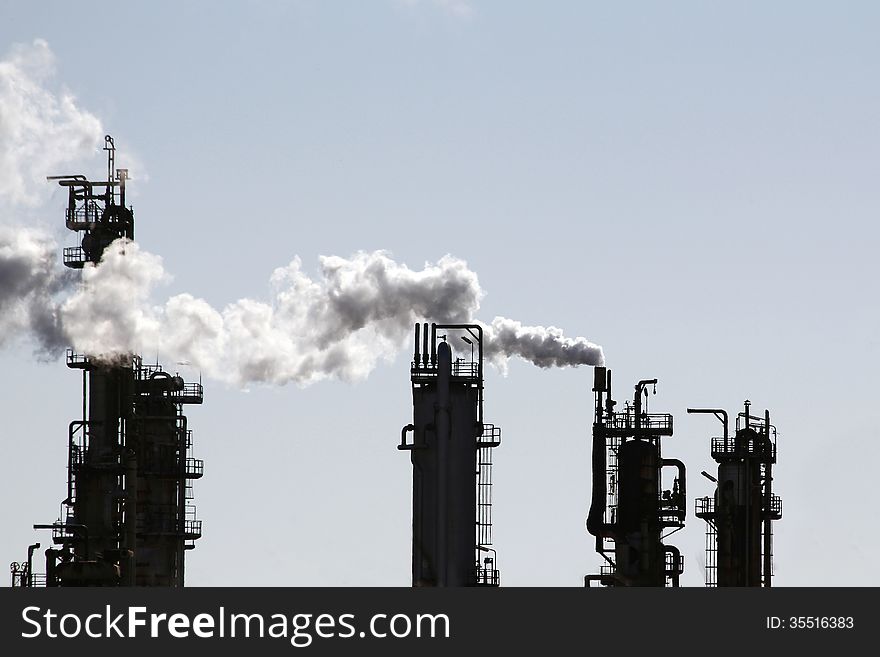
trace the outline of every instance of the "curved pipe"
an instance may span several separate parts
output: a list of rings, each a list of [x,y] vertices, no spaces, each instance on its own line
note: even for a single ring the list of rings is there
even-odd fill
[[[34,586],[33,581],[33,555],[34,551],[40,548],[41,544],[39,542],[29,545],[28,549],[27,570],[27,585],[30,589]]]
[[[408,424],[402,428],[401,433],[401,441],[399,447],[400,449],[404,449],[407,447],[406,438],[406,434],[410,432],[414,432],[415,428],[413,424]]]
[[[729,425],[727,412],[723,409],[695,408],[687,408],[687,414],[712,414],[723,423],[723,437],[726,451],[728,449],[729,435]]]
[[[591,504],[587,519],[586,526],[589,533],[599,538],[610,534],[611,526],[605,523],[606,503],[606,443],[604,433],[601,425],[594,425],[593,430],[592,459],[592,497]]]
[[[592,460],[592,495],[591,504],[586,523],[587,531],[596,537],[597,551],[601,553],[601,538],[605,536],[611,536],[613,531],[613,525],[605,523],[605,517],[607,504],[606,493],[607,447],[601,405],[601,393],[597,394],[596,418],[593,427]],[[611,370],[606,370],[606,407],[605,412],[610,416],[613,411],[614,402],[611,397]]]
[[[660,462],[662,467],[667,466],[673,466],[677,468],[678,472],[679,490],[681,497],[681,506],[680,504],[681,513],[680,517],[683,522],[686,516],[687,499],[686,490],[686,469],[684,463],[678,459],[668,459],[662,458]]]
[[[679,587],[679,577],[683,570],[683,562],[680,551],[676,546],[668,545],[664,545],[663,548],[664,554],[669,553],[673,554],[673,559],[674,567],[673,571],[669,574],[671,578],[673,587]]]
[[[88,560],[89,554],[89,540],[88,527],[82,524],[64,523],[66,524],[58,523],[54,524],[37,524],[33,525],[33,529],[49,529],[54,531],[57,528],[68,530],[75,534],[79,533],[83,539],[84,545],[84,551],[83,560]]]
[[[615,576],[607,575],[596,574],[592,575],[586,575],[584,578],[584,586],[588,588],[592,586],[590,582],[597,582],[602,585],[607,586],[612,586],[615,580]]]

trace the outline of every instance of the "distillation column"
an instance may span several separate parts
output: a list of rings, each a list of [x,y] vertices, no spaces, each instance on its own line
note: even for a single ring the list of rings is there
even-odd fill
[[[185,384],[181,378],[162,371],[161,365],[145,366],[139,356],[131,354],[102,357],[67,352],[67,367],[82,370],[82,419],[70,423],[68,437],[68,494],[62,504],[63,517],[49,525],[34,525],[38,529],[51,529],[53,542],[62,547],[46,549],[46,574],[35,579],[51,586],[184,586],[183,554],[201,534],[200,522],[194,519],[194,507],[186,503],[190,481],[203,475],[203,462],[190,457],[191,438],[181,406],[202,401],[202,384]],[[131,209],[125,206],[126,169],[115,169],[115,144],[109,135],[104,138],[108,161],[106,181],[91,181],[81,175],[49,177],[68,190],[65,226],[81,238],[80,246],[64,248],[63,263],[73,269],[96,266],[115,241],[134,239],[134,217]]]
[[[663,543],[663,530],[679,530],[684,525],[686,491],[685,468],[681,460],[661,458],[661,437],[673,435],[672,415],[666,414],[648,414],[645,407],[649,384],[656,386],[657,379],[639,381],[636,386],[632,405],[627,404],[623,411],[614,411],[616,403],[611,396],[611,372],[602,366],[594,369],[595,414],[593,428],[592,461],[592,501],[586,527],[596,539],[596,550],[607,562],[599,575],[587,575],[584,582],[588,586],[594,581],[606,586],[639,586],[662,587],[668,582],[677,587],[683,568],[683,560],[677,548]],[[662,491],[661,473],[664,467],[674,467],[677,471],[671,490]]]
[[[420,326],[416,324],[414,359],[411,369],[413,404],[413,422],[403,428],[399,449],[409,451],[413,468],[413,487],[412,586],[455,586],[498,585],[499,578],[495,563],[495,552],[491,545],[491,450],[500,444],[500,428],[482,422],[482,329],[474,325],[431,325],[425,324],[420,353]],[[457,334],[472,348],[470,361],[460,358],[455,359],[446,335],[437,336],[438,329]],[[473,346],[478,347],[477,361],[473,355]]]
[[[776,429],[770,422],[769,410],[762,417],[750,415],[750,402],[746,400],[744,411],[738,414],[735,435],[730,439],[727,413],[721,409],[688,409],[688,413],[711,413],[723,423],[723,436],[711,439],[711,455],[718,464],[717,477],[702,473],[717,485],[713,496],[696,499],[696,515],[707,522],[707,557],[706,586],[731,587],[770,587],[772,583],[772,522],[782,518],[782,499],[772,492],[772,468],[776,461]]]

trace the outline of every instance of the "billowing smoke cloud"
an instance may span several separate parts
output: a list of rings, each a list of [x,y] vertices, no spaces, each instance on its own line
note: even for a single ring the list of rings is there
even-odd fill
[[[50,192],[45,177],[94,153],[102,135],[101,124],[95,116],[78,108],[72,94],[52,89],[55,57],[44,40],[36,40],[31,45],[15,45],[0,62],[0,223],[0,346],[8,345],[24,334],[34,337],[40,354],[53,355],[68,343],[59,314],[59,296],[75,283],[76,277],[57,266],[59,250],[50,236],[34,228],[19,225],[25,212],[34,208]]]
[[[93,153],[100,143],[102,132],[100,121],[92,114],[79,108],[73,96],[64,90],[54,91],[51,84],[55,69],[55,58],[46,41],[38,39],[29,45],[16,45],[0,63],[0,204],[32,206],[38,203],[40,196],[48,193],[45,177],[59,172],[61,166]]]
[[[160,307],[148,304],[152,287],[168,278],[160,258],[144,251],[135,243],[118,240],[106,251],[101,265],[84,269],[83,286],[60,308],[64,328],[78,351],[108,358],[127,351],[161,353],[176,360],[187,360],[210,377],[242,384],[253,382],[308,384],[329,377],[353,380],[365,378],[380,360],[389,360],[407,343],[413,323],[425,318],[444,323],[472,322],[483,294],[476,275],[463,261],[448,255],[416,272],[393,260],[385,252],[359,253],[348,259],[333,256],[320,258],[320,276],[314,280],[304,272],[299,258],[272,273],[273,296],[270,302],[242,299],[219,310],[190,294],[175,295]],[[518,322],[500,317],[484,327],[487,358],[501,367],[514,355],[543,368],[603,363],[602,349],[582,338],[567,339],[559,329],[523,326]]]
[[[65,346],[68,340],[61,324],[58,295],[75,284],[73,276],[57,267],[58,249],[50,237],[34,229],[22,228],[11,228],[0,226],[0,347],[5,346],[24,334],[34,337],[39,350],[50,355],[56,353]]]
[[[108,249],[100,266],[86,266],[75,292],[67,294],[78,277],[58,266],[58,249],[51,238],[30,228],[0,226],[0,347],[25,334],[34,337],[41,352],[53,353],[69,344],[92,357],[110,359],[124,353],[160,353],[173,360],[188,361],[210,377],[242,384],[252,382],[308,384],[329,377],[351,380],[364,379],[380,360],[390,359],[407,343],[413,323],[426,318],[441,323],[473,323],[483,294],[475,273],[462,261],[449,255],[417,271],[394,261],[384,252],[358,253],[351,258],[321,257],[318,278],[307,276],[298,258],[271,276],[272,295],[269,301],[241,299],[219,310],[189,294],[176,295],[157,307],[150,302],[154,287],[169,278],[159,257],[143,251],[136,243],[117,241]],[[37,40],[28,46],[15,46],[0,64],[0,220],[37,205],[49,188],[44,179],[95,151],[103,132],[98,118],[79,108],[71,94],[51,89],[55,58],[45,41]],[[500,316],[484,327],[487,358],[503,369],[509,357],[518,356],[542,368],[602,363],[602,349],[582,338],[567,339],[559,329],[527,326]],[[468,7],[464,2],[443,2],[446,7]]]

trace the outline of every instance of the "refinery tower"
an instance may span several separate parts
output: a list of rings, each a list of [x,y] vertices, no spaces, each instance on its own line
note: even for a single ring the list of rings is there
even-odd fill
[[[35,573],[34,555],[41,543],[29,545],[27,561],[11,565],[13,586],[149,586],[174,587],[184,586],[185,557],[202,533],[192,503],[192,482],[203,475],[203,462],[192,457],[192,434],[183,411],[184,404],[202,404],[202,384],[185,382],[156,364],[145,364],[137,354],[92,355],[67,350],[67,366],[82,373],[82,416],[69,424],[67,439],[67,488],[58,520],[33,526],[46,532],[53,545],[45,550],[45,573]],[[125,249],[125,241],[134,239],[134,214],[126,204],[127,169],[116,169],[114,139],[106,135],[107,180],[92,181],[81,175],[52,176],[68,193],[65,226],[78,235],[80,245],[63,249],[63,265],[77,270],[97,265],[108,248]]]

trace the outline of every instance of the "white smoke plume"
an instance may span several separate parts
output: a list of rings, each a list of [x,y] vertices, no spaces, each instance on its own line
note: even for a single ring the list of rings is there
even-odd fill
[[[38,39],[29,45],[16,44],[0,62],[0,223],[0,346],[7,346],[25,334],[34,338],[40,355],[54,355],[68,343],[59,314],[59,298],[76,280],[75,276],[57,266],[59,250],[51,237],[36,228],[10,224],[21,222],[23,214],[39,205],[51,188],[46,182],[46,176],[93,154],[100,142],[102,132],[99,120],[91,114],[79,109],[71,93],[53,88],[55,58],[46,42]]]
[[[58,252],[56,244],[49,236],[33,229],[19,227],[15,228],[0,226],[0,347],[7,346],[23,335],[30,335],[35,339],[39,351],[49,355],[55,354],[67,344],[59,313],[59,295],[73,285],[75,280],[71,273],[63,271],[57,266]]]
[[[176,295],[159,306],[150,302],[155,286],[169,278],[159,257],[143,251],[135,242],[114,241],[98,266],[87,265],[75,293],[68,294],[77,276],[58,267],[58,249],[51,238],[32,228],[0,226],[0,348],[25,334],[34,337],[40,351],[51,354],[68,345],[95,358],[112,359],[125,353],[160,353],[177,361],[188,361],[211,377],[244,385],[251,382],[308,384],[331,376],[349,381],[365,378],[381,359],[391,359],[406,342],[414,322],[427,319],[441,323],[473,323],[483,295],[477,277],[464,262],[449,255],[417,272],[394,261],[384,252],[358,253],[351,258],[321,257],[319,278],[308,277],[299,258],[272,273],[272,299],[266,302],[243,298],[218,310],[189,294]],[[0,221],[23,208],[34,208],[50,188],[44,178],[95,152],[103,133],[99,119],[78,107],[71,93],[52,88],[56,59],[44,40],[35,40],[30,46],[16,45],[0,63]],[[484,328],[485,355],[503,370],[509,358],[516,355],[542,368],[603,363],[602,349],[582,338],[566,338],[560,329],[527,326],[499,316]],[[468,7],[464,2],[442,2],[449,7]]]
[[[605,363],[602,348],[582,337],[566,338],[562,330],[556,327],[524,326],[517,321],[497,316],[488,326],[484,325],[484,355],[494,364],[504,371],[509,358],[516,356],[541,368],[561,367],[583,365],[601,365]]]
[[[414,323],[425,318],[444,323],[472,322],[483,294],[476,275],[463,261],[448,255],[418,271],[396,262],[383,252],[359,253],[348,259],[333,256],[320,258],[320,276],[314,280],[304,272],[299,258],[272,274],[273,295],[270,302],[242,299],[219,310],[189,294],[176,295],[160,306],[149,305],[152,287],[168,278],[160,258],[141,249],[136,243],[118,240],[108,248],[100,265],[85,267],[82,287],[60,308],[63,327],[77,350],[106,359],[123,352],[159,352],[176,360],[188,361],[211,377],[243,385],[251,382],[308,384],[330,377],[346,380],[364,379],[381,359],[390,360],[406,344]],[[566,338],[560,329],[528,326],[500,317],[484,327],[485,352],[490,362],[502,367],[514,355],[541,367],[556,367],[603,363],[602,349],[582,338]]]
[[[55,58],[46,41],[38,39],[29,45],[15,45],[4,59],[0,60],[0,204],[10,205],[33,206],[39,202],[40,197],[48,193],[45,176],[59,173],[59,168],[94,152],[100,143],[103,134],[100,122],[94,115],[79,108],[74,97],[67,91],[53,89],[52,81],[55,71]]]

